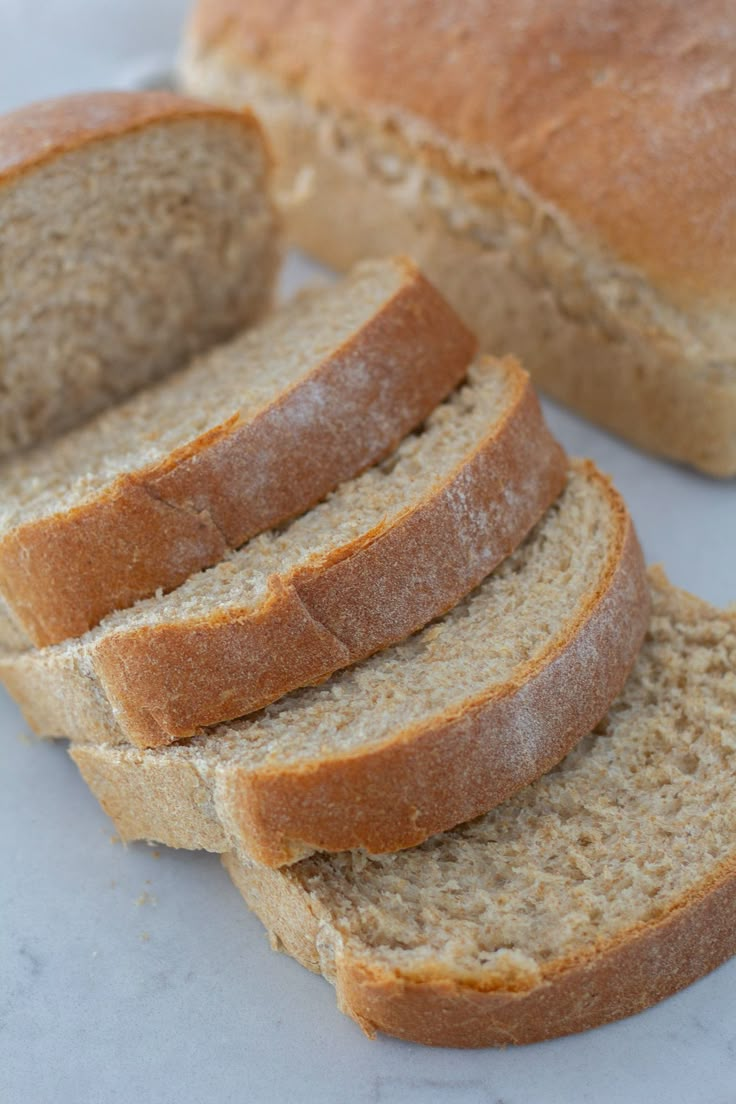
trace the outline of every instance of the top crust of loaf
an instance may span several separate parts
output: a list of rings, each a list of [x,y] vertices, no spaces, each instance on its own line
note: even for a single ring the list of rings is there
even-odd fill
[[[519,202],[528,205],[533,193],[565,215],[583,236],[642,272],[680,308],[730,313],[736,278],[736,206],[731,202],[736,161],[736,12],[730,0],[706,0],[694,6],[667,0],[652,5],[627,0],[531,0],[522,7],[484,0],[471,4],[442,0],[297,0],[257,0],[244,6],[239,0],[200,0],[190,27],[189,46],[196,56],[217,51],[225,64],[247,62],[297,87],[311,99],[362,113],[412,132],[418,146],[441,148],[458,171],[488,169],[502,177],[510,171],[523,185]]]
[[[28,105],[0,117],[0,186],[63,154],[70,153],[92,142],[123,135],[163,121],[194,118],[230,119],[261,134],[259,123],[249,110],[231,110],[165,91],[151,91],[138,93],[106,91],[76,94]]]

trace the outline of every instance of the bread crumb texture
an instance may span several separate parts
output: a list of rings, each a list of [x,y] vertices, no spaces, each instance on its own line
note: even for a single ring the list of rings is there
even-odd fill
[[[135,122],[138,101],[159,103],[156,95],[101,94],[41,104],[5,117],[0,123],[5,158],[0,151],[0,235],[3,245],[0,273],[0,394],[0,455],[65,430],[101,408],[182,365],[191,355],[229,336],[261,314],[269,302],[277,264],[275,217],[267,191],[268,164],[260,133],[251,118],[164,95],[161,109]],[[26,143],[39,149],[22,163]],[[118,117],[128,112],[134,123],[126,127]]]
[[[550,773],[489,814],[408,851],[377,857],[356,853],[310,857],[282,874],[302,891],[315,914],[329,920],[328,959],[336,950],[406,979],[446,978],[477,989],[518,991],[534,987],[563,968],[668,915],[736,862],[736,814],[730,782],[736,769],[736,616],[715,610],[667,585],[661,574],[652,575],[654,610],[649,634],[627,686],[603,722]]]

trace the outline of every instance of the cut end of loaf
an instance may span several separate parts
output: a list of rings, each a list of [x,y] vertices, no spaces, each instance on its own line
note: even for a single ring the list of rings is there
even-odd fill
[[[0,120],[0,229],[3,239],[3,265],[12,274],[0,321],[0,385],[12,398],[0,413],[0,455],[56,435],[105,406],[180,366],[192,355],[256,319],[268,307],[278,262],[275,217],[267,191],[268,159],[258,127],[249,114],[224,110],[167,94],[113,93],[78,97],[31,106]]]

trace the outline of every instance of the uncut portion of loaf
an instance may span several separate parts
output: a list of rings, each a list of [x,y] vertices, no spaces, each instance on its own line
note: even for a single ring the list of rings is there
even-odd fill
[[[460,600],[520,542],[565,485],[565,454],[549,433],[526,373],[512,360],[480,359],[471,366],[467,384],[432,414],[421,431],[407,438],[395,453],[282,530],[264,533],[211,569],[193,576],[169,596],[158,596],[108,618],[84,637],[47,649],[0,657],[0,676],[23,707],[32,728],[43,734],[107,742],[128,738],[141,746],[153,746],[192,735],[201,727],[243,715],[407,636]]]
[[[131,93],[111,92],[72,96],[30,106],[0,118],[0,456],[59,433],[110,403],[180,366],[193,354],[224,339],[262,314],[269,304],[277,266],[276,225],[268,193],[268,159],[257,123],[249,111],[233,112],[162,92]]]
[[[274,943],[335,983],[341,1008],[366,1028],[434,1045],[474,1046],[529,1042],[582,1030],[641,1010],[708,972],[736,950],[736,811],[732,781],[736,767],[736,614],[721,612],[669,586],[660,571],[652,573],[653,617],[647,639],[629,681],[605,720],[554,770],[489,814],[399,854],[371,857],[359,852],[314,856],[284,871],[269,871],[229,855],[225,863],[248,902],[271,931]]]
[[[387,454],[461,381],[473,356],[475,341],[448,305],[407,259],[363,263],[341,283],[306,293],[233,341],[208,352],[175,376],[139,394],[50,445],[10,461],[0,471],[0,584],[8,609],[0,621],[0,642],[13,648],[19,640],[44,645],[84,633],[106,615],[162,590],[170,590],[255,534],[307,509],[341,482]]]
[[[564,492],[529,537],[469,598],[421,633],[320,685],[288,696],[254,717],[177,747],[142,752],[128,748],[77,745],[71,754],[123,838],[152,838],[176,846],[242,850],[261,863],[276,866],[313,851],[362,847],[374,852],[403,848],[494,806],[557,762],[602,716],[622,686],[640,646],[648,618],[648,594],[641,556],[621,499],[591,465],[574,466]]]
[[[736,474],[736,317],[734,310],[736,218],[731,200],[736,151],[736,83],[733,79],[736,21],[732,0],[709,0],[704,4],[637,4],[629,0],[528,0],[524,6],[439,0],[304,0],[285,17],[277,4],[199,0],[185,41],[181,71],[185,87],[219,103],[255,105],[277,153],[277,185],[289,237],[333,267],[401,247],[414,256],[490,348],[519,354],[541,387],[593,419],[645,447],[720,475]]]

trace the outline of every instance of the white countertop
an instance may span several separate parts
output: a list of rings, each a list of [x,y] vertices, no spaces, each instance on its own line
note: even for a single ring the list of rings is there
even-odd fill
[[[214,856],[121,845],[60,745],[45,745],[24,737],[22,719],[8,699],[0,694],[0,760],[4,789],[0,812],[0,1100],[5,1104],[166,1104],[170,1101],[325,1104],[687,1104],[736,1104],[736,961],[642,1016],[579,1036],[525,1048],[480,1052],[433,1050],[382,1038],[372,1044],[338,1011],[329,985],[270,949],[259,922],[249,914]],[[187,0],[0,0],[0,110],[61,91],[122,84],[171,56]],[[630,504],[649,560],[663,562],[673,581],[721,605],[736,600],[736,485],[716,483],[645,457],[548,403],[551,425],[571,453],[590,455],[613,476]],[[288,287],[304,278],[307,268],[292,259]]]

